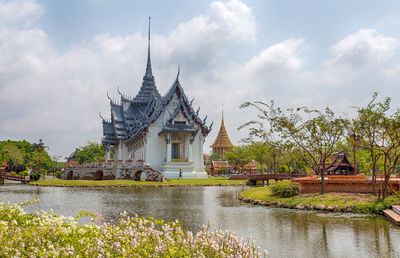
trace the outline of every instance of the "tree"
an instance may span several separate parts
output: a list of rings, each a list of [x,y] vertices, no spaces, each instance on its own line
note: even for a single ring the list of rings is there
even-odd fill
[[[251,154],[255,161],[259,164],[261,169],[263,169],[263,164],[267,164],[268,160],[268,153],[266,143],[253,141],[248,147]]]
[[[280,160],[281,149],[280,147],[281,143],[281,139],[279,139],[279,136],[270,122],[275,115],[274,104],[272,101],[270,105],[257,101],[255,102],[247,102],[242,104],[239,108],[245,108],[250,106],[255,108],[259,113],[257,116],[259,120],[252,120],[241,125],[238,129],[249,128],[249,137],[242,140],[245,142],[255,142],[259,139],[261,145],[257,146],[255,155],[258,155],[257,159],[264,160],[268,167],[276,173],[279,166],[278,164]],[[266,155],[264,158],[262,156],[264,151]],[[265,150],[262,150],[262,146],[265,146]]]
[[[8,160],[12,170],[23,170],[27,168],[27,167],[37,169],[38,167],[39,154],[36,148],[30,143],[25,140],[21,141],[16,141],[9,140],[5,141],[0,141],[0,161]],[[52,165],[51,159],[46,150],[43,150],[40,155],[41,160],[42,168],[46,169],[50,169]]]
[[[359,147],[369,151],[370,157],[370,168],[372,176],[373,193],[376,194],[376,185],[377,165],[382,153],[377,147],[378,143],[382,141],[381,137],[383,136],[384,122],[386,115],[385,113],[389,110],[390,106],[391,98],[385,98],[383,102],[375,102],[378,94],[374,93],[372,99],[366,107],[362,108],[357,107],[357,117],[353,121],[353,129],[354,133],[358,134],[359,140]]]
[[[289,173],[290,174],[293,172],[301,173],[299,172],[305,173],[305,170],[306,164],[304,160],[304,154],[303,154],[301,149],[300,149],[293,143],[289,141],[286,141],[281,145],[282,159],[285,163]]]
[[[311,110],[305,107],[294,109],[288,109],[286,113],[279,108],[275,106],[273,101],[269,104],[258,102],[247,102],[241,105],[242,108],[251,106],[256,108],[261,113],[257,115],[260,121],[250,121],[243,126],[258,124],[260,128],[252,128],[250,133],[254,135],[267,136],[278,134],[281,139],[286,140],[290,140],[294,145],[302,150],[301,154],[307,162],[307,165],[313,169],[313,171],[321,176],[321,193],[325,193],[325,183],[324,179],[327,160],[332,155],[336,143],[342,138],[344,131],[348,124],[347,120],[340,118],[336,118],[334,112],[327,107],[324,112],[316,110]],[[269,135],[264,125],[265,122],[269,123]]]
[[[385,117],[382,124],[383,126],[383,133],[381,139],[377,144],[378,148],[383,156],[383,162],[384,182],[382,186],[382,197],[385,198],[388,196],[389,192],[389,182],[391,175],[397,171],[397,167],[400,157],[400,110],[399,110],[389,117]]]
[[[74,151],[75,160],[76,160],[81,164],[87,162],[91,162],[105,159],[105,150],[102,144],[100,143],[92,142],[88,142],[88,144],[84,146],[77,148],[75,152]]]
[[[18,147],[12,144],[7,144],[3,146],[1,152],[4,154],[0,155],[6,158],[4,159],[7,160],[9,166],[12,171],[19,170],[23,167],[24,163],[24,156],[22,152],[18,149]]]
[[[300,148],[304,151],[303,153],[308,161],[308,165],[318,174],[321,176],[321,194],[325,193],[325,183],[324,178],[326,171],[327,160],[329,159],[333,152],[336,144],[341,138],[348,123],[347,120],[340,118],[335,118],[335,113],[328,108],[326,108],[324,113],[317,110],[310,110],[306,108],[290,109],[288,116],[282,112],[277,112],[277,116],[272,121],[275,128],[281,132],[281,136],[285,139],[289,139]]]
[[[62,157],[60,156],[54,155],[51,157],[52,165],[51,169],[54,170],[60,170],[65,166],[65,162],[59,162],[59,159]]]
[[[246,164],[247,164],[252,160],[252,156],[250,151],[249,150],[248,146],[244,145],[240,145],[242,146],[238,146],[234,147],[231,151],[225,153],[225,157],[234,164],[239,166],[241,170],[239,171],[242,172]]]
[[[221,160],[221,156],[217,153],[214,153],[210,155],[209,158],[210,161],[216,161]]]

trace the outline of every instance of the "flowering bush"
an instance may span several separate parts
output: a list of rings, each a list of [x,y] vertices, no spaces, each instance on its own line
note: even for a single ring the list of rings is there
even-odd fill
[[[290,197],[298,194],[300,190],[300,185],[295,183],[290,182],[292,181],[288,181],[284,180],[286,181],[277,182],[272,186],[271,190],[273,194],[278,195],[282,197]]]
[[[122,213],[117,225],[103,222],[101,216],[82,211],[77,218],[58,216],[54,213],[41,212],[34,214],[27,214],[21,206],[34,202],[32,201],[25,203],[12,205],[0,203],[0,257],[20,256],[39,257],[74,256],[107,257],[113,256],[122,257],[130,256],[143,257],[261,257],[253,241],[246,242],[229,232],[218,230],[211,233],[205,225],[201,231],[193,235],[191,232],[182,230],[179,222],[168,222],[151,219],[140,218],[136,215],[130,218],[126,213]],[[91,223],[80,225],[77,220],[82,216],[92,216]]]

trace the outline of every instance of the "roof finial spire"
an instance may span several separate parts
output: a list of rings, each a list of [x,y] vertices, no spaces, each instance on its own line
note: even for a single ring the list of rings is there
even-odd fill
[[[147,61],[146,72],[143,78],[142,86],[141,87],[139,93],[134,97],[138,100],[143,101],[147,101],[154,98],[152,97],[159,98],[160,96],[156,87],[154,77],[152,73],[151,61],[150,52],[151,23],[151,17],[149,17],[148,30],[148,52]]]
[[[222,120],[221,124],[224,124],[224,108],[223,110],[224,104],[222,104]]]
[[[178,70],[176,80],[178,81],[179,80],[180,70],[180,65],[178,65]]]
[[[148,33],[148,40],[150,44],[150,27],[151,23],[150,25],[151,21],[151,16],[149,16],[149,20]]]
[[[147,60],[146,73],[145,77],[152,77],[151,58],[150,57],[150,34],[151,30],[150,32],[151,24],[151,18],[149,15],[148,32],[148,55]]]

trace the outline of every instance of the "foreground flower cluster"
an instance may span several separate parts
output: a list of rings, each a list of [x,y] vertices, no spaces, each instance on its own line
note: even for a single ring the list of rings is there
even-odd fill
[[[129,217],[126,213],[122,213],[118,224],[103,223],[100,216],[88,213],[79,214],[92,216],[92,223],[80,225],[75,218],[58,216],[54,213],[41,212],[34,214],[25,213],[22,206],[30,203],[10,205],[0,202],[0,257],[18,256],[39,257],[72,256],[86,256],[106,257],[115,256],[122,257],[127,256],[144,257],[261,257],[254,242],[246,242],[230,233],[219,230],[210,233],[204,225],[202,230],[194,235],[188,231],[183,231],[179,222],[166,222],[136,217]]]

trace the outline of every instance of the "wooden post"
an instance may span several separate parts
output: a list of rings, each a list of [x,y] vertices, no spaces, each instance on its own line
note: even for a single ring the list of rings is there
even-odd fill
[[[356,155],[356,145],[354,142],[353,147],[354,162],[354,170],[356,176],[357,174],[357,170]]]
[[[357,175],[357,169],[356,154],[356,144],[358,139],[358,135],[355,134],[357,133],[353,133],[352,136],[354,141],[353,144],[353,155],[354,159],[353,157],[354,161],[354,174]]]

